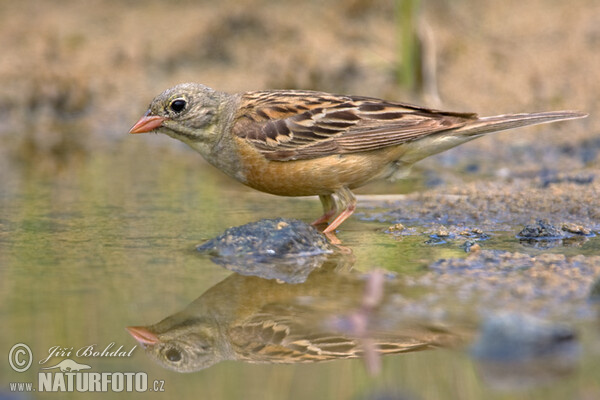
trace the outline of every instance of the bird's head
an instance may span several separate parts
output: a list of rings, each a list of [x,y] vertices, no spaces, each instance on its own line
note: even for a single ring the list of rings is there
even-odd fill
[[[207,368],[225,359],[224,354],[221,350],[217,332],[209,326],[189,326],[173,327],[169,330],[161,333],[157,332],[157,326],[149,327],[138,326],[127,328],[128,332],[134,337],[152,359],[163,367],[180,372],[192,372]]]
[[[176,139],[189,143],[211,141],[219,116],[219,109],[228,95],[226,93],[218,92],[204,85],[196,83],[182,83],[166,90],[155,98],[151,103],[148,110],[130,130],[129,133],[143,133],[150,132],[163,133]]]

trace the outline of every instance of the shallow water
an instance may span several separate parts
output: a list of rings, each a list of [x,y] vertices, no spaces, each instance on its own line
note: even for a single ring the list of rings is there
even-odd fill
[[[0,307],[3,324],[0,339],[3,355],[16,343],[26,343],[33,351],[33,366],[24,373],[16,373],[6,362],[0,363],[1,389],[9,392],[9,382],[33,382],[36,387],[39,370],[69,357],[99,372],[146,372],[150,382],[164,380],[164,394],[173,399],[186,397],[246,399],[317,398],[381,398],[385,394],[399,398],[435,399],[526,398],[531,399],[600,398],[600,343],[596,307],[587,302],[585,293],[554,316],[576,328],[582,355],[566,372],[518,390],[513,387],[499,391],[482,378],[484,372],[467,350],[477,334],[481,311],[475,301],[462,302],[445,291],[445,280],[428,274],[427,266],[436,260],[467,257],[459,241],[430,246],[422,235],[396,236],[382,233],[389,223],[363,221],[355,216],[345,223],[339,237],[343,243],[342,255],[334,257],[309,284],[288,289],[275,283],[237,283],[265,289],[242,298],[240,293],[230,293],[226,283],[239,278],[196,252],[193,246],[221,233],[224,229],[265,218],[286,217],[310,221],[320,213],[320,203],[314,199],[283,199],[248,190],[204,164],[197,155],[150,147],[128,139],[118,150],[90,154],[83,163],[73,162],[53,170],[31,163],[3,170],[0,197]],[[124,328],[154,324],[180,311],[208,291],[215,305],[201,311],[210,315],[233,310],[233,320],[264,299],[267,289],[277,305],[302,303],[305,308],[297,315],[310,316],[303,326],[308,336],[322,328],[322,322],[360,310],[365,294],[364,283],[371,275],[363,274],[378,268],[387,270],[384,298],[369,321],[368,335],[398,333],[442,348],[384,356],[371,361],[362,358],[303,364],[257,364],[227,360],[198,372],[184,374],[162,368],[138,346],[127,357],[76,357],[77,350],[92,345],[100,351],[113,342],[128,352],[137,344]],[[599,255],[599,238],[591,238],[579,247],[558,246],[544,251],[524,246],[514,238],[515,232],[494,232],[482,247],[531,254]],[[415,327],[432,326],[439,323],[453,340],[438,342]],[[40,366],[54,345],[65,351]],[[425,277],[436,282],[429,287],[418,280]],[[495,311],[503,311],[507,303],[499,301]],[[565,319],[571,308],[581,313]],[[30,394],[33,398],[46,397],[38,391]],[[141,399],[156,393],[139,393]]]

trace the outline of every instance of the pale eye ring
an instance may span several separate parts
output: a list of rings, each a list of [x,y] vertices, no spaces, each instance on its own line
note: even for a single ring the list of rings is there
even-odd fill
[[[187,105],[186,99],[179,98],[174,100],[170,103],[169,107],[173,112],[178,113],[182,112],[186,107]]]

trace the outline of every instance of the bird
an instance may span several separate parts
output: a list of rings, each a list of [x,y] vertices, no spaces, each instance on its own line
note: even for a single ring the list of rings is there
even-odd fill
[[[180,372],[193,372],[208,368],[222,361],[233,360],[251,363],[291,364],[298,363],[309,363],[366,357],[370,347],[376,355],[386,355],[457,346],[473,335],[470,327],[453,326],[414,315],[414,305],[405,285],[396,280],[381,282],[379,303],[366,310],[363,303],[372,301],[368,288],[371,274],[338,273],[338,259],[332,257],[318,270],[311,273],[303,283],[288,284],[272,279],[232,274],[206,291],[186,307],[155,324],[144,326],[130,326],[125,328],[153,361],[165,368]],[[367,311],[361,320],[357,322],[357,311]],[[363,328],[363,332],[356,329],[356,325]]]
[[[352,190],[373,181],[383,179],[394,180],[404,177],[417,161],[493,132],[524,126],[587,117],[585,113],[574,111],[557,111],[500,115],[480,118],[476,113],[443,111],[405,103],[364,96],[334,94],[307,90],[271,90],[230,93],[218,91],[199,83],[182,83],[166,90],[153,99],[147,111],[128,132],[134,134],[150,132],[162,133],[185,143],[198,152],[211,164],[236,180],[259,191],[282,196],[318,196],[323,206],[323,214],[312,225],[329,223],[322,232],[331,234],[354,212],[357,202]]]

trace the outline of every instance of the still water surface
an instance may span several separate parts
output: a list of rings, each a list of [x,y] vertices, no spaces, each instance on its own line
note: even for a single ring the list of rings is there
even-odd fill
[[[131,393],[127,396],[143,398],[272,399],[328,399],[393,398],[426,399],[591,399],[600,397],[600,341],[594,306],[581,303],[585,315],[568,321],[576,330],[582,350],[574,364],[538,385],[498,390],[483,377],[487,373],[468,353],[478,329],[477,305],[437,301],[435,310],[418,306],[422,299],[437,293],[409,286],[403,278],[419,279],[431,262],[443,258],[465,257],[465,252],[454,244],[427,246],[422,236],[407,236],[400,240],[382,232],[388,224],[362,221],[355,216],[345,223],[339,237],[345,246],[343,254],[333,256],[303,284],[291,285],[233,274],[194,250],[194,246],[221,233],[224,229],[265,218],[286,217],[310,221],[320,213],[320,203],[314,199],[285,199],[254,192],[235,183],[192,156],[183,158],[177,150],[162,151],[127,142],[118,151],[90,154],[86,161],[51,169],[32,163],[1,172],[0,208],[0,312],[2,316],[0,347],[4,356],[15,343],[26,343],[33,351],[33,367],[23,373],[15,373],[6,362],[0,363],[0,389],[8,393],[10,382],[37,382],[39,371],[69,357],[100,372],[146,372],[151,386],[154,380],[164,382],[164,393]],[[210,342],[219,354],[200,371],[186,374],[168,369],[137,345],[125,327],[152,325],[171,316],[166,325],[193,325],[201,319],[205,336],[226,326],[239,335]],[[347,336],[359,329],[347,321],[357,316],[367,318],[365,338],[331,349],[358,358],[333,360],[320,363],[278,364],[296,356],[281,349],[275,351],[255,343],[263,332],[244,328],[243,322],[269,328],[276,334],[278,324],[287,326],[298,344]],[[379,268],[387,271],[377,311],[363,313],[371,270]],[[541,254],[540,250],[522,248],[510,233],[497,233],[485,247]],[[76,357],[77,350],[90,347],[100,352],[112,343],[131,355],[120,357]],[[579,248],[548,250],[566,254],[598,254],[598,241],[594,238]],[[85,398],[89,394],[54,394],[34,392],[24,398]],[[266,362],[261,365],[239,361],[216,361],[229,358]],[[410,351],[403,354],[377,355],[377,345],[391,353]],[[53,348],[57,355],[41,364]]]

